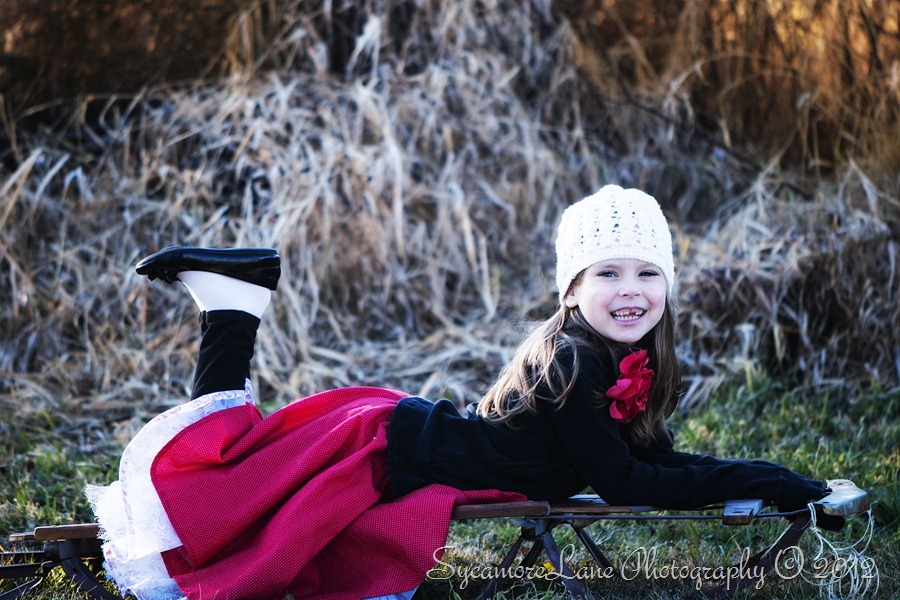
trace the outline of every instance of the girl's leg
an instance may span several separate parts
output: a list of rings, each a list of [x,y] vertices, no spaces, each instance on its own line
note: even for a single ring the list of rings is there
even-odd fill
[[[254,344],[260,319],[271,299],[271,291],[264,287],[219,274],[200,271],[187,271],[178,274],[177,278],[188,288],[200,311],[201,342],[192,390],[192,399],[214,392],[243,389],[250,374],[250,362],[254,353]]]
[[[242,390],[250,374],[250,362],[253,355],[257,329],[260,323],[260,318],[240,310],[216,310],[200,312],[201,341],[192,390],[192,399],[218,391]]]
[[[243,311],[260,318],[266,309],[271,299],[272,292],[265,287],[220,274],[203,271],[183,271],[176,276],[187,288],[201,312],[209,312],[221,310],[236,310]]]
[[[192,390],[192,399],[214,392],[243,389],[250,372],[250,362],[253,357],[256,334],[261,318],[271,299],[271,291],[264,287],[219,274],[200,271],[185,271],[176,276],[188,289],[200,310],[201,342]]]
[[[243,389],[250,372],[250,361],[253,355],[256,333],[262,316],[268,305],[280,275],[280,258],[272,249],[210,249],[173,246],[156,253],[138,263],[137,272],[153,279],[158,278],[170,284],[177,279],[185,285],[200,310],[201,341],[192,392],[192,399],[215,392]]]

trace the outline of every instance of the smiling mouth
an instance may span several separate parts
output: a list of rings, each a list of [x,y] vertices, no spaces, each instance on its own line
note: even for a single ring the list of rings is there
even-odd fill
[[[610,314],[615,320],[623,322],[635,321],[643,316],[646,312],[645,310],[637,309],[624,309],[615,311]]]

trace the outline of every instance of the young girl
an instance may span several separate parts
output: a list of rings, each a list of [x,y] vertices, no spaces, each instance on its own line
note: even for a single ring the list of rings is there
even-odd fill
[[[88,491],[104,533],[107,568],[120,586],[143,598],[280,598],[284,596],[353,599],[414,590],[437,559],[436,550],[444,545],[453,503],[515,499],[562,500],[590,487],[609,503],[691,508],[738,498],[761,498],[786,507],[802,507],[827,495],[823,483],[761,460],[726,460],[677,452],[664,422],[677,406],[680,380],[675,352],[674,267],[671,235],[659,204],[644,192],[611,185],[569,207],[562,216],[556,243],[559,309],[533,332],[479,404],[462,417],[448,400],[432,401],[381,388],[349,388],[329,391],[293,403],[264,418],[254,406],[248,378],[256,330],[280,275],[279,258],[273,250],[170,247],[139,262],[137,272],[170,283],[181,280],[199,306],[202,335],[192,401],[156,417],[126,447],[117,483]]]

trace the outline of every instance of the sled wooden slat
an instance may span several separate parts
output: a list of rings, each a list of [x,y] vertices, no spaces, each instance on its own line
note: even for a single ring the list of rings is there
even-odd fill
[[[53,526],[36,527],[33,533],[35,541],[52,541],[69,540],[89,538],[97,538],[100,530],[99,524],[95,523],[86,523],[84,524],[76,524]]]
[[[748,525],[752,520],[764,507],[764,503],[762,500],[755,499],[751,500],[734,500],[727,502],[724,508],[722,519],[724,524],[733,526]]]
[[[523,501],[521,502],[460,505],[455,507],[451,516],[452,520],[460,520],[490,518],[541,516],[549,515],[551,507],[549,503],[538,501]]]

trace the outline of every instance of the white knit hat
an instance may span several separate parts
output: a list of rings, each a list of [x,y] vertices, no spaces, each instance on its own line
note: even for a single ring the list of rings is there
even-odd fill
[[[659,267],[666,280],[670,297],[674,288],[674,263],[671,234],[665,217],[657,201],[651,196],[637,189],[624,189],[616,185],[606,185],[597,192],[568,207],[563,214],[556,239],[557,271],[556,277],[560,303],[564,303],[565,296],[571,283],[582,270],[600,261],[624,258],[644,261]]]

